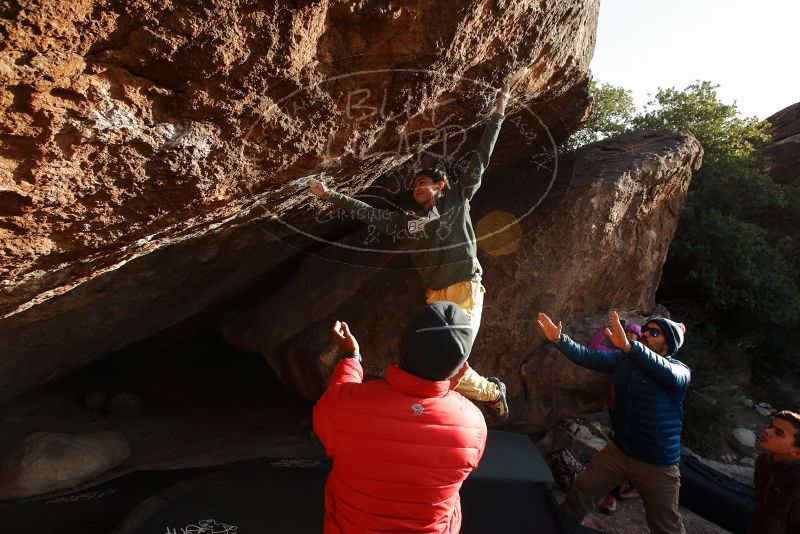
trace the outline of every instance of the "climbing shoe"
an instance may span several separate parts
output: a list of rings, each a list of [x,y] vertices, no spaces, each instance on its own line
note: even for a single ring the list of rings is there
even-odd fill
[[[600,506],[600,510],[604,513],[608,515],[614,515],[617,511],[617,503],[615,497],[611,495],[607,495],[604,499]]]
[[[622,487],[617,493],[618,497],[622,500],[626,500],[637,499],[641,497],[637,489],[630,483],[625,483]]]
[[[499,397],[493,401],[486,401],[485,404],[492,415],[499,422],[504,422],[508,420],[509,415],[509,411],[506,394],[506,385],[496,377],[487,377],[488,381],[496,384],[499,392]]]

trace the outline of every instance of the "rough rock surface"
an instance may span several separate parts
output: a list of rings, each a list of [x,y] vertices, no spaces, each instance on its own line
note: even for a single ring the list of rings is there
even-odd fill
[[[117,417],[132,418],[140,417],[144,411],[144,403],[142,397],[136,394],[122,392],[116,395],[111,399],[106,407],[107,412],[112,415]]]
[[[569,449],[579,460],[585,464],[596,454],[602,450],[610,440],[610,423],[607,412],[591,414],[591,422],[582,417],[569,417],[550,428],[542,438],[535,442],[537,448],[545,459],[552,452],[564,448]]]
[[[764,417],[768,417],[772,415],[773,414],[775,410],[773,409],[768,405],[765,406],[761,404],[754,406],[755,411],[760,415]]]
[[[594,45],[598,0],[484,3],[471,0],[414,3],[311,1],[289,5],[241,0],[200,3],[179,0],[14,2],[0,13],[0,335],[0,401],[180,321],[246,288],[296,252],[262,231],[255,219],[276,216],[306,228],[316,213],[303,191],[304,177],[324,172],[354,191],[455,130],[462,131],[482,122],[496,86],[522,66],[531,66],[510,109],[522,116],[517,137],[556,142],[575,130],[587,114],[588,67]],[[497,160],[512,162],[518,151],[500,152]]]
[[[754,431],[746,428],[739,427],[732,430],[731,434],[732,438],[732,443],[737,450],[746,454],[751,454],[754,452],[756,445],[756,435]]]
[[[774,114],[767,119],[772,125],[769,131],[773,137],[772,142],[765,145],[761,150],[770,161],[766,171],[776,183],[785,184],[800,183],[800,101]]]
[[[535,323],[534,312],[544,310],[573,329],[581,319],[595,315],[582,329],[586,334],[605,321],[610,307],[633,310],[642,315],[653,313],[655,292],[693,171],[700,165],[702,148],[692,135],[669,131],[645,131],[626,134],[588,146],[544,172],[528,166],[499,174],[489,172],[471,208],[480,244],[486,294],[482,325],[469,362],[485,376],[501,376],[508,386],[513,423],[530,432],[547,428],[567,415],[603,406],[607,377],[573,366],[554,350],[543,347],[545,340]],[[288,385],[313,400],[327,381],[325,373],[334,349],[329,345],[329,330],[335,318],[347,321],[360,342],[367,374],[378,377],[395,356],[397,339],[409,312],[424,303],[424,289],[413,270],[397,268],[372,269],[361,266],[359,252],[340,250],[333,261],[309,256],[298,266],[292,279],[259,303],[229,314],[220,327],[226,338],[235,345],[263,355]],[[490,236],[498,221],[510,221],[505,229]],[[354,234],[346,243],[355,244],[364,234]],[[305,322],[295,320],[302,312]]]
[[[682,454],[693,456],[709,467],[718,471],[744,484],[753,486],[754,476],[754,464],[739,459],[740,465],[735,464],[734,461],[720,461],[703,457],[696,453],[686,446],[682,444]],[[750,457],[745,459],[754,460]]]
[[[121,433],[101,431],[74,435],[42,432],[28,436],[20,448],[3,459],[0,469],[0,499],[20,499],[75,487],[102,474],[118,465],[130,455],[130,449],[127,441]]]

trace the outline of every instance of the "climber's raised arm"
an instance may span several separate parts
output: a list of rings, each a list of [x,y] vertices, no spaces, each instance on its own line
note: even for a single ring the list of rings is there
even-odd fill
[[[498,92],[493,111],[486,126],[477,150],[470,159],[467,169],[453,186],[454,193],[470,201],[481,184],[482,175],[487,167],[503,121],[505,117],[505,109],[510,97],[510,87],[508,83]]]

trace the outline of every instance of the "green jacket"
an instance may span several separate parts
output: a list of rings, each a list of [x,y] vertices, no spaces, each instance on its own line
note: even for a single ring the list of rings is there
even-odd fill
[[[470,215],[470,201],[480,186],[482,176],[488,164],[504,118],[502,114],[494,112],[488,122],[476,153],[471,157],[466,171],[455,182],[452,176],[450,187],[436,203],[430,213],[418,212],[412,213],[374,208],[359,200],[331,191],[330,199],[336,207],[368,225],[372,234],[381,233],[385,238],[380,242],[393,245],[402,240],[412,240],[412,258],[419,270],[426,289],[442,289],[458,282],[481,279],[482,269],[477,259],[477,248],[476,239]]]

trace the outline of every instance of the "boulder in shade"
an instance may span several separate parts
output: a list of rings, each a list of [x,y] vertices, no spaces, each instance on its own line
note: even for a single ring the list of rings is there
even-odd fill
[[[746,453],[749,453],[748,449],[753,449],[756,445],[756,434],[752,430],[741,427],[733,429],[732,434],[735,440],[733,444],[738,450],[742,450]]]
[[[136,418],[141,416],[144,410],[142,397],[136,394],[128,393],[117,393],[111,400],[105,409],[113,416],[125,418]]]
[[[74,435],[70,434],[41,432],[30,435],[20,447],[5,458],[0,465],[0,499],[6,500],[26,498],[75,487],[104,473],[117,466],[130,456],[130,448],[125,436],[116,432],[100,431]]]

